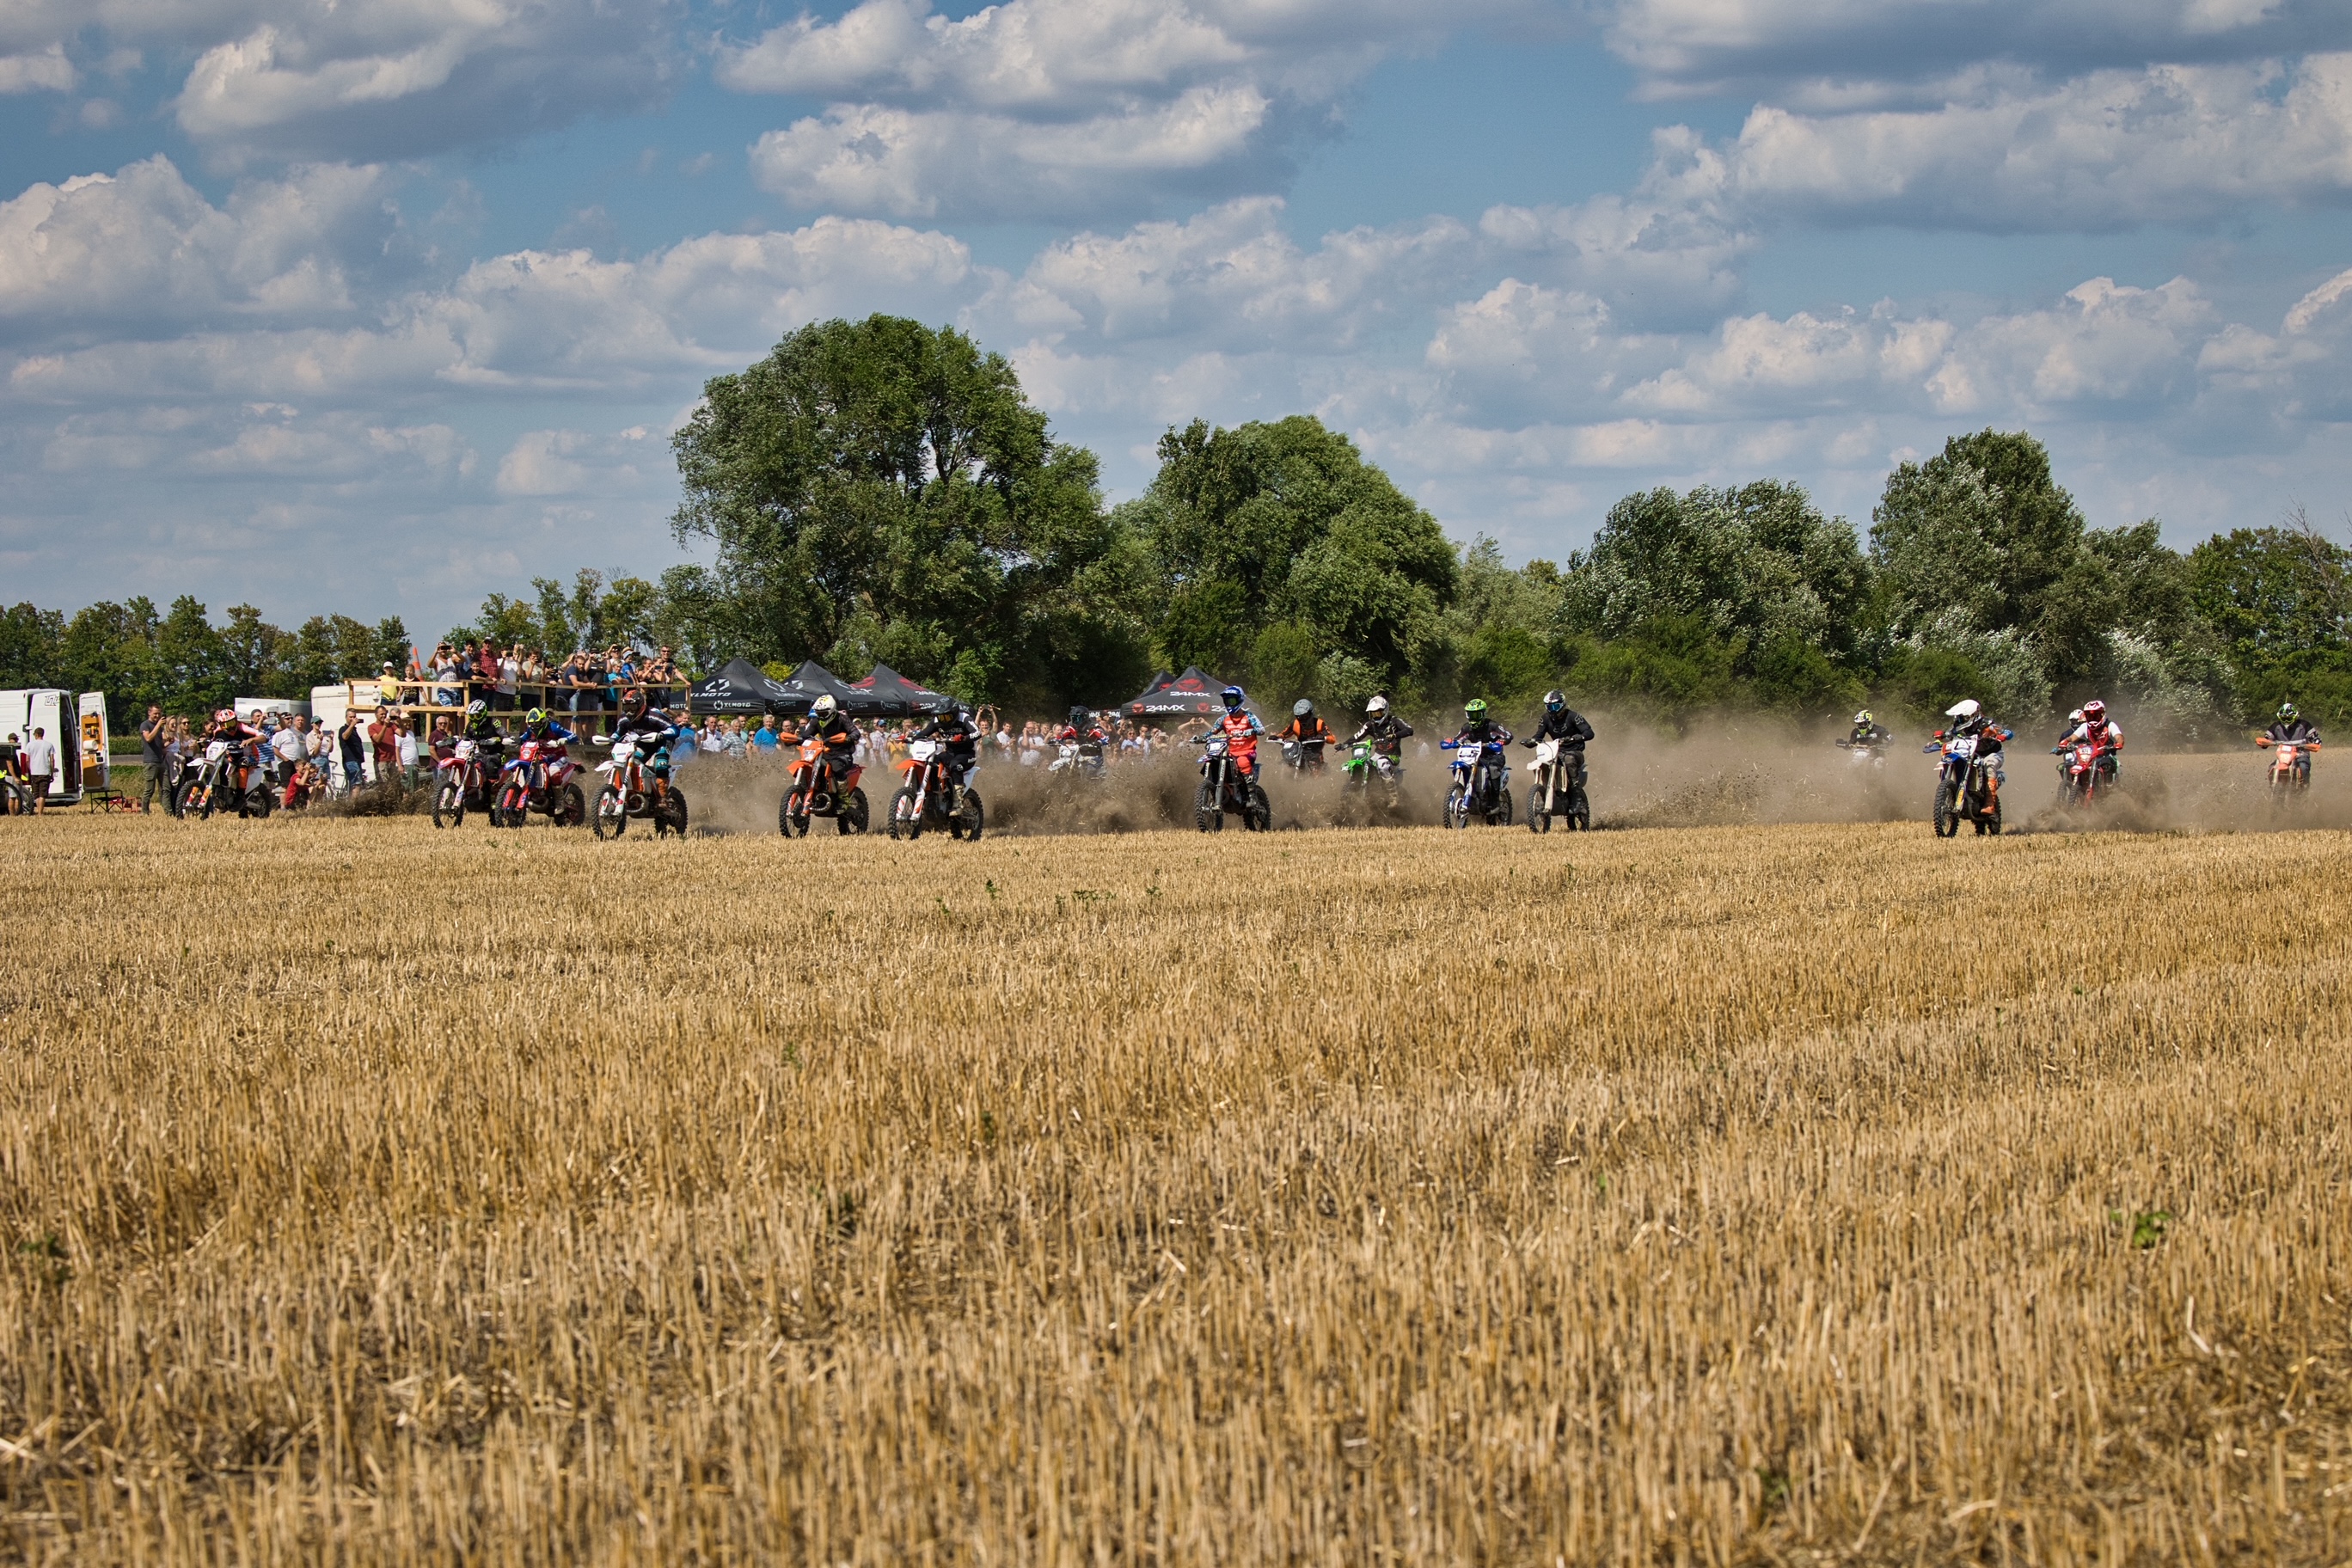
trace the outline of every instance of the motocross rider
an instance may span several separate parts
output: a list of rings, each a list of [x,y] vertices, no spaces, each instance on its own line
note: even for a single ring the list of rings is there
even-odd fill
[[[1946,712],[1953,721],[1948,730],[1937,734],[1938,742],[1948,736],[1973,736],[1976,740],[1974,760],[1983,769],[1987,793],[1986,809],[1989,813],[1997,809],[1999,790],[2005,782],[2004,742],[2014,737],[2014,732],[1990,720],[1975,699],[1966,699]]]
[[[971,778],[979,763],[980,734],[968,708],[960,705],[951,712],[937,715],[913,732],[910,740],[935,739],[942,742],[949,772],[959,793],[971,787]]]
[[[1224,713],[1216,729],[1227,742],[1229,753],[1245,778],[1255,781],[1257,774],[1257,742],[1265,732],[1258,718],[1244,707],[1244,694],[1241,688],[1229,686],[1220,693]]]
[[[821,763],[824,772],[818,782],[821,792],[835,795],[850,787],[857,770],[856,757],[861,733],[852,720],[841,711],[836,699],[828,694],[818,697],[809,711],[807,724],[801,730],[803,738],[821,742],[825,751]]]
[[[542,746],[569,742],[579,738],[542,707],[532,707],[524,715],[522,738],[539,742]],[[543,757],[533,768],[533,776],[525,780],[525,784],[534,792],[545,786],[546,764]]]
[[[1481,749],[1489,744],[1498,747],[1507,746],[1514,738],[1512,732],[1498,721],[1490,716],[1488,706],[1485,700],[1473,698],[1465,707],[1465,721],[1459,731],[1448,744],[1457,749],[1466,744]],[[1495,792],[1500,788],[1500,773],[1490,773],[1487,781],[1487,797],[1480,802],[1481,806],[1492,806]]]
[[[2126,742],[2120,726],[2109,720],[2104,700],[2094,699],[2081,709],[2081,721],[2063,741],[2059,752],[2086,742],[2099,747],[2097,767],[2112,783],[2119,773],[2118,754]]]
[[[1891,734],[1886,729],[1877,723],[1870,710],[1863,710],[1853,715],[1852,729],[1846,742],[1847,746],[1858,748],[1877,748],[1885,745],[1891,739]]]
[[[1596,736],[1589,721],[1568,706],[1564,694],[1556,689],[1545,693],[1543,715],[1529,736],[1521,739],[1521,745],[1531,749],[1546,739],[1559,742],[1562,763],[1568,766],[1572,784],[1583,784],[1585,762],[1584,746]]]
[[[2322,744],[2318,727],[2301,716],[2295,704],[2290,700],[2282,703],[2274,721],[2265,731],[2263,741],[2268,744],[2292,744],[2300,748],[2296,761],[2296,769],[2304,783],[2307,783],[2311,765],[2310,750]]]
[[[255,748],[262,739],[259,730],[240,719],[233,708],[224,708],[215,711],[205,732],[205,742],[224,742],[229,749],[223,759],[223,776],[233,789],[242,789],[244,771],[251,764]]]
[[[1056,734],[1056,744],[1072,744],[1077,746],[1077,758],[1087,773],[1099,775],[1103,770],[1106,747],[1110,740],[1108,734],[1096,721],[1090,710],[1083,706],[1075,706],[1070,710],[1069,721]]]
[[[1279,742],[1295,742],[1299,746],[1302,764],[1318,771],[1323,765],[1325,746],[1337,739],[1308,700],[1301,697],[1294,705],[1292,721],[1274,736]]]
[[[1397,773],[1402,771],[1402,742],[1415,733],[1410,725],[1393,714],[1386,696],[1375,695],[1368,701],[1364,721],[1349,739],[1351,743],[1357,741],[1370,741],[1374,752],[1388,759]]]
[[[672,769],[669,747],[677,735],[677,727],[665,710],[650,708],[647,694],[640,688],[631,688],[625,699],[622,717],[613,734],[614,741],[631,740],[637,743],[644,771],[653,778],[655,798],[658,801],[666,798]]]

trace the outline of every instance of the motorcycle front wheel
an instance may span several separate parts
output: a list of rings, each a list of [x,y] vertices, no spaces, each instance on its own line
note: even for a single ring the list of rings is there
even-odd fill
[[[1956,786],[1948,782],[1939,782],[1933,811],[1933,825],[1936,835],[1940,837],[1950,837],[1956,836],[1958,824],[1955,803]]]
[[[1196,826],[1202,833],[1222,831],[1223,813],[1214,785],[1203,782],[1196,793]]]
[[[888,837],[894,841],[903,838],[912,841],[919,837],[922,826],[921,815],[914,787],[908,784],[900,790],[893,798],[887,823]]]
[[[951,837],[968,842],[976,842],[982,837],[985,818],[985,809],[982,798],[967,788],[949,819],[949,831]]]
[[[454,827],[461,825],[465,809],[465,797],[462,784],[453,779],[445,783],[436,793],[431,816],[435,828]]]
[[[625,832],[627,822],[626,802],[617,786],[606,785],[597,795],[591,823],[593,835],[599,840],[616,839]]]
[[[1457,829],[1466,827],[1470,813],[1466,792],[1460,784],[1449,787],[1444,808],[1444,823],[1446,827]]]

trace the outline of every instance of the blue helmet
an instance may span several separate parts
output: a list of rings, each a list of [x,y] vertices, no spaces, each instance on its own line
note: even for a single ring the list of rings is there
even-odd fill
[[[1224,707],[1229,712],[1238,710],[1242,707],[1244,700],[1244,693],[1239,687],[1229,686],[1221,692],[1221,698]]]

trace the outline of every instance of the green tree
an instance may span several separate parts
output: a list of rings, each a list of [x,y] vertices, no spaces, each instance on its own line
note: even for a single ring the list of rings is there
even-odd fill
[[[1985,632],[2016,629],[2032,636],[2041,630],[2052,591],[2082,557],[2085,524],[2071,496],[2055,483],[2047,450],[2028,434],[1985,431],[1948,439],[1942,453],[1923,463],[1903,462],[1889,478],[1873,520],[1872,552],[1895,630],[1912,635],[1956,611],[1967,630]]]
[[[1166,432],[1160,444],[1160,468],[1146,495],[1118,513],[1134,531],[1153,592],[1153,637],[1161,662],[1171,669],[1192,664],[1277,689],[1303,679],[1328,702],[1360,701],[1366,679],[1391,691],[1413,683],[1446,646],[1443,617],[1461,582],[1457,552],[1433,518],[1409,499],[1343,435],[1305,416],[1214,431],[1202,421]]]
[[[1119,586],[1094,571],[1119,550],[1118,531],[1102,511],[1093,454],[1052,439],[1045,416],[1025,400],[1010,363],[955,331],[879,314],[858,322],[825,321],[792,334],[757,365],[706,384],[704,402],[673,440],[686,497],[672,521],[678,538],[709,538],[719,549],[707,610],[722,625],[726,651],[791,659],[827,655],[848,631],[908,659],[908,675],[958,686],[970,697],[1045,701],[1057,689],[1106,698],[1141,670],[1140,626],[1108,592]]]
[[[0,613],[0,687],[17,689],[54,684],[61,667],[66,622],[61,613],[43,610],[27,602],[21,602]]]
[[[2298,517],[2287,526],[2237,530],[2210,538],[2189,552],[2184,573],[2193,604],[2221,646],[2241,715],[2254,718],[2290,699],[2335,723],[2352,721],[2352,553],[2318,534]]]

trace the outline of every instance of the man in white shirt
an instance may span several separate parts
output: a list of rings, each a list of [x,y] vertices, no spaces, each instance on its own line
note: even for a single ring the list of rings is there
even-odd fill
[[[23,753],[27,773],[27,785],[36,815],[45,812],[47,796],[58,765],[57,745],[46,737],[45,729],[37,727],[33,730],[31,740],[25,744]]]
[[[299,763],[306,752],[302,733],[296,726],[300,722],[299,719],[277,730],[270,737],[270,747],[277,759],[277,784],[281,791],[291,783]]]

